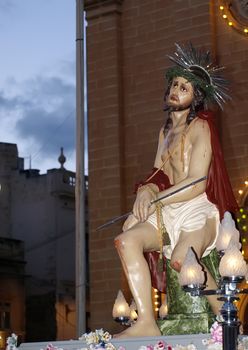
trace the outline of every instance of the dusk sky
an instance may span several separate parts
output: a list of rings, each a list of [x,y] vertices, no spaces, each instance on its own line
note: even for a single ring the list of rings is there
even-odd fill
[[[64,147],[64,153],[67,159],[65,166],[68,170],[75,170],[75,74],[76,0],[0,0],[0,41],[1,45],[0,74],[0,114],[1,118],[0,137],[0,142],[17,143],[20,158],[25,156],[25,168],[29,168],[29,157],[31,156],[32,168],[40,169],[43,174],[47,169],[59,167],[58,158],[60,151],[60,147]]]

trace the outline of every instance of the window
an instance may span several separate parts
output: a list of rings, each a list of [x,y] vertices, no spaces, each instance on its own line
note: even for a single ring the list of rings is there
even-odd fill
[[[10,329],[10,303],[6,302],[0,302],[0,329],[3,330]]]

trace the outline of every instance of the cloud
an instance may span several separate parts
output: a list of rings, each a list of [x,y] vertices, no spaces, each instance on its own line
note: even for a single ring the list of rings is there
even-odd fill
[[[67,80],[67,81],[71,81],[71,79],[75,80],[76,70],[75,54],[74,50],[71,54],[71,58],[69,55],[68,60],[65,59],[60,61],[57,65],[58,72],[59,76],[60,76]]]
[[[38,159],[50,158],[57,159],[61,147],[64,147],[66,153],[73,153],[75,146],[75,121],[76,117],[75,104],[75,85],[64,80],[60,77],[45,77],[37,76],[36,78],[25,81],[20,84],[16,83],[16,94],[12,93],[8,95],[6,91],[0,91],[0,108],[2,124],[2,137],[5,127],[5,133],[11,132],[12,136],[12,143],[14,138],[17,145],[19,140],[24,141],[22,148],[22,153],[27,152],[31,153],[33,160]],[[8,124],[11,130],[7,130]]]
[[[5,93],[2,89],[0,92],[0,109],[9,111],[14,110],[18,108],[27,108],[29,105],[28,101],[24,101],[23,97],[16,95],[12,97],[5,94]]]
[[[22,137],[28,137],[33,139],[41,146],[40,151],[43,156],[50,156],[58,153],[58,147],[63,146],[70,152],[75,146],[75,87],[56,77],[50,78],[44,78],[38,77],[34,80],[26,83],[26,90],[30,100],[30,106],[23,109],[23,117],[17,121],[16,128],[17,134]]]

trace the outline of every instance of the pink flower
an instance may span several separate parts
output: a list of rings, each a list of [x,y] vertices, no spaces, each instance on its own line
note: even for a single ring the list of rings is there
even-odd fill
[[[55,350],[59,348],[56,347],[52,345],[54,344],[48,344],[46,348],[46,350]]]
[[[57,348],[59,347],[52,345],[54,344],[49,343],[51,344],[49,344],[46,346],[46,350],[64,350],[61,348]]]
[[[222,327],[216,320],[212,326],[210,330],[211,335],[211,339],[216,343],[222,343]]]
[[[53,350],[54,348],[54,346],[52,344],[48,344],[46,348],[46,350]]]
[[[165,350],[165,343],[162,341],[158,341],[154,347],[154,350]]]

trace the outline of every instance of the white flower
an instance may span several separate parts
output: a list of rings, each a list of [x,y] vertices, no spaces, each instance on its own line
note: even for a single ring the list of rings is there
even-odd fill
[[[104,332],[101,337],[101,340],[105,342],[109,342],[112,337],[109,332]]]
[[[91,332],[89,333],[87,335],[87,333],[83,335],[85,340],[88,345],[95,344],[97,344],[99,341],[99,337],[95,332]]]
[[[223,350],[222,344],[219,343],[216,343],[208,345],[207,350]]]
[[[79,337],[79,340],[86,341],[87,344],[91,346],[90,347],[92,350],[94,347],[95,346],[99,344],[99,347],[97,348],[100,348],[102,342],[105,343],[109,342],[112,337],[109,332],[105,331],[102,328],[100,329],[95,330],[95,332],[86,333]]]
[[[116,350],[115,346],[111,343],[107,343],[105,346],[105,349],[108,350]]]
[[[102,329],[96,329],[95,332],[100,338],[103,336],[104,332],[105,331],[101,328]]]
[[[7,338],[7,344],[10,345],[16,345],[17,343],[17,338],[18,338],[16,334],[12,333],[10,337]]]
[[[17,347],[17,340],[18,336],[14,333],[12,333],[10,337],[7,338],[7,345],[6,350],[15,350],[17,349],[16,345]]]

